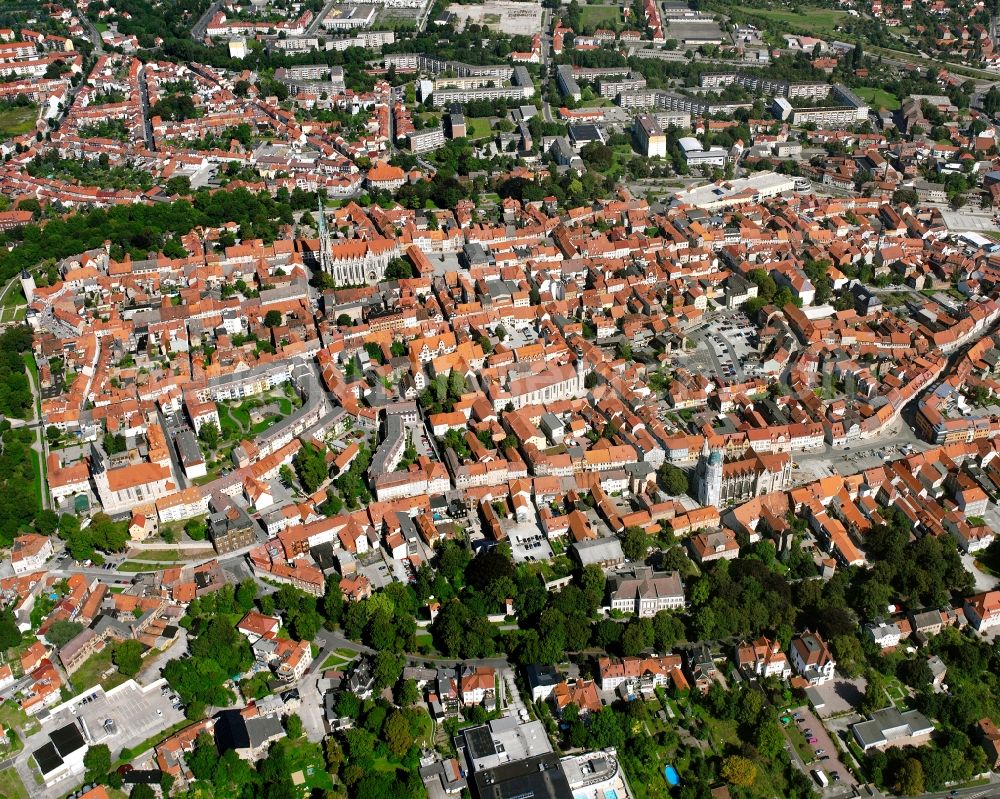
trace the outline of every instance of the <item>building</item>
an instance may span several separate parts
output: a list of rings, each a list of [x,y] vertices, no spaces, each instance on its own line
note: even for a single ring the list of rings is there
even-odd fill
[[[966,599],[964,609],[966,617],[971,625],[977,632],[984,633],[991,629],[1000,625],[1000,589],[975,595]]]
[[[827,646],[818,632],[807,631],[793,639],[791,645],[791,659],[794,670],[812,686],[820,685],[834,678],[835,670],[835,662]]]
[[[894,706],[873,712],[868,721],[857,723],[851,726],[852,733],[859,746],[866,752],[872,749],[882,750],[891,746],[918,746],[928,742],[934,727],[926,717],[917,710],[901,711]]]
[[[723,456],[721,449],[710,450],[706,437],[696,470],[697,499],[704,506],[722,507],[722,490]]]
[[[88,747],[76,720],[48,733],[49,741],[31,753],[47,786],[51,786],[72,776],[82,775],[84,768],[83,760]]]
[[[410,150],[415,153],[421,153],[435,150],[443,146],[445,142],[445,136],[443,126],[434,127],[412,132],[407,137]],[[452,129],[454,131],[454,121]]]
[[[11,554],[11,562],[15,576],[41,570],[46,562],[53,552],[53,547],[49,537],[31,533],[15,538],[12,545]]]
[[[211,497],[209,505],[212,510],[208,520],[208,536],[218,554],[223,554],[254,545],[256,541],[256,529],[253,521],[244,509],[222,494]]]
[[[772,641],[764,636],[751,642],[744,642],[736,647],[736,665],[745,674],[765,678],[776,677],[780,679],[788,679],[791,675],[792,671],[787,655],[781,650],[780,643],[776,640]]]
[[[634,614],[641,617],[652,617],[662,610],[677,610],[685,607],[685,597],[679,572],[655,572],[649,567],[638,567],[631,571],[612,575],[608,578],[612,584],[610,602],[611,609]]]
[[[667,153],[666,135],[655,118],[649,115],[640,115],[635,118],[633,129],[633,136],[637,150],[647,157],[654,157],[665,158]]]
[[[727,160],[727,151],[718,147],[705,148],[697,138],[690,136],[679,139],[678,144],[689,168],[708,167],[724,167]]]
[[[698,500],[705,506],[711,505],[719,509],[766,494],[786,490],[792,484],[792,459],[787,453],[771,453],[759,454],[751,448],[736,461],[724,462],[721,449],[710,450],[706,438],[696,469]]]

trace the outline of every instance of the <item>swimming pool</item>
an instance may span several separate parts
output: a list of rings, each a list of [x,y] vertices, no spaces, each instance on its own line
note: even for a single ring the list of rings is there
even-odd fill
[[[667,765],[664,769],[665,777],[668,783],[672,787],[677,786],[680,782],[679,775],[676,769],[673,765]]]
[[[619,799],[616,790],[612,789],[606,789],[604,792],[605,799]]]

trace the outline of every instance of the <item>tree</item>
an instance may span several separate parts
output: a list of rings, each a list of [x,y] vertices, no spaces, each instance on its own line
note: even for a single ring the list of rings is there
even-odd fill
[[[726,781],[735,786],[743,788],[748,788],[754,784],[757,774],[757,767],[753,762],[745,757],[734,755],[726,758],[722,764],[721,775]]]
[[[266,312],[264,319],[264,325],[269,328],[279,327],[282,323],[282,315],[280,311],[273,309]]]
[[[22,639],[22,635],[17,625],[16,619],[14,615],[12,607],[8,607],[0,611],[0,652],[19,645]]]
[[[660,484],[668,494],[676,496],[685,494],[688,490],[688,478],[685,472],[672,464],[664,463],[658,471],[658,477]]]
[[[112,651],[112,661],[121,673],[130,677],[134,677],[142,667],[142,656],[144,649],[142,643],[136,640],[128,640],[115,645]]]
[[[397,757],[403,757],[413,744],[413,739],[407,717],[400,711],[396,709],[386,720],[383,729],[384,738],[391,752]]]
[[[778,723],[772,720],[757,724],[754,736],[754,743],[761,755],[770,760],[775,759],[784,747],[784,736]]]
[[[648,536],[642,528],[633,526],[626,529],[622,543],[622,550],[626,558],[633,562],[644,562],[649,548],[649,543]]]
[[[213,422],[206,422],[201,428],[199,432],[199,437],[209,448],[213,449],[217,446],[220,436],[220,431],[218,426]]]
[[[156,799],[156,794],[150,785],[143,783],[138,783],[133,786],[129,795],[129,799]],[[164,796],[168,795],[165,791]]]
[[[111,768],[111,753],[109,747],[104,744],[91,745],[84,756],[84,764],[86,771],[86,781],[92,782],[101,781],[106,777]]]
[[[247,577],[239,583],[235,593],[235,600],[237,604],[243,612],[249,612],[252,608],[257,595],[257,585],[253,578]]]
[[[292,713],[287,717],[286,724],[286,729],[288,737],[294,740],[303,736],[303,723],[300,717],[296,713]]]
[[[398,705],[405,706],[411,706],[417,704],[420,699],[420,693],[416,681],[412,679],[401,680],[398,684],[395,697]]]
[[[60,620],[53,623],[45,633],[45,637],[54,647],[61,648],[80,633],[84,628],[81,623],[72,621]]]
[[[899,771],[897,779],[897,791],[906,796],[915,796],[925,792],[925,782],[923,765],[918,759],[911,757],[904,761]]]

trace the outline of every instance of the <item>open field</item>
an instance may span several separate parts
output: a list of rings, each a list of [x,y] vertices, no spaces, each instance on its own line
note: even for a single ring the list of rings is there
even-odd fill
[[[542,8],[540,3],[512,2],[505,0],[488,0],[483,5],[463,5],[455,4],[449,5],[447,10],[458,17],[459,25],[463,26],[469,22],[484,25],[511,35],[521,35],[530,36],[541,30]]]
[[[901,104],[899,100],[895,95],[880,88],[868,87],[862,87],[853,90],[859,97],[867,101],[875,108],[884,108],[891,111],[899,110]]]
[[[91,655],[71,677],[72,683],[77,693],[81,693],[100,684],[105,690],[109,690],[126,681],[127,677],[116,670],[106,677],[102,678],[103,673],[114,667],[111,660],[111,647],[107,646],[103,651]]]
[[[849,16],[846,12],[820,7],[804,6],[795,10],[787,9],[762,9],[745,6],[740,6],[733,9],[742,15],[775,23],[787,28],[789,31],[828,37],[835,33],[835,28]]]
[[[613,27],[621,22],[621,9],[615,5],[586,5],[581,10],[581,16],[585,29],[592,29]]]
[[[25,106],[0,110],[0,142],[21,135],[34,129],[38,111],[34,106]]]
[[[468,139],[480,139],[489,137],[492,132],[492,128],[490,119],[485,117],[467,117],[466,120]]]

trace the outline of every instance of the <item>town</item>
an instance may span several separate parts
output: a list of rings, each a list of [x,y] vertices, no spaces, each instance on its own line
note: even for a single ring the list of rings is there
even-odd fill
[[[1000,43],[995,5],[965,0],[758,2],[450,0],[14,0],[0,4],[0,643],[0,798],[278,797],[282,799],[739,799],[921,796],[983,799],[1000,794],[1000,222]]]

